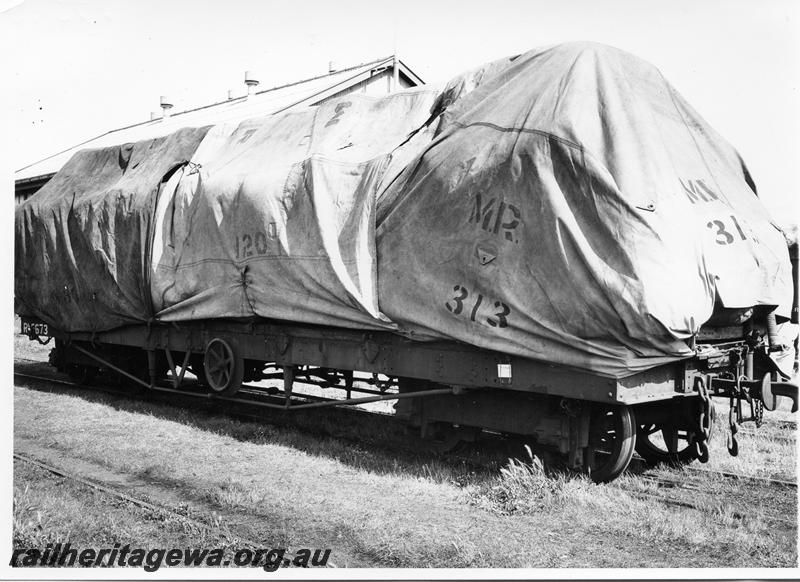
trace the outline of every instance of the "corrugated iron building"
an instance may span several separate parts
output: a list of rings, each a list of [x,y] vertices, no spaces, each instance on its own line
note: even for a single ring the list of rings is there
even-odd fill
[[[367,63],[339,70],[331,70],[328,74],[260,91],[252,90],[247,95],[230,98],[225,101],[169,115],[166,108],[164,116],[141,123],[113,130],[52,155],[20,169],[15,172],[15,203],[19,204],[40,189],[69,159],[77,151],[87,148],[96,148],[133,142],[166,135],[182,127],[202,126],[228,122],[237,122],[248,118],[279,113],[317,105],[348,94],[360,92],[372,95],[382,95],[397,90],[423,85],[423,80],[394,55]]]

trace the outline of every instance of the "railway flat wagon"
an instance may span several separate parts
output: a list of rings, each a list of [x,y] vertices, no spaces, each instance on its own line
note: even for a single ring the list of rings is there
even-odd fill
[[[441,450],[490,432],[521,436],[562,453],[571,467],[587,470],[595,481],[611,481],[625,470],[636,450],[647,462],[707,460],[715,394],[730,398],[728,451],[737,454],[736,426],[775,408],[778,396],[791,398],[797,409],[797,387],[775,361],[774,324],[797,318],[797,296],[786,240],[757,198],[754,184],[737,152],[709,127],[652,66],[614,48],[573,42],[490,63],[454,79],[442,91],[415,89],[380,98],[352,95],[304,111],[203,128],[188,128],[154,140],[80,152],[38,193],[17,209],[15,306],[32,339],[56,338],[50,363],[82,382],[99,369],[110,369],[149,390],[198,394],[291,411],[396,399],[395,413]],[[334,398],[298,389],[298,382],[339,390]],[[256,389],[246,383],[278,379],[283,386]]]

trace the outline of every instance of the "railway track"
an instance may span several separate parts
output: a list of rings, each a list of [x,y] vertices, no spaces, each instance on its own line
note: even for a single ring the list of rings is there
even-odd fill
[[[164,506],[158,505],[88,479],[79,476],[66,470],[41,461],[25,453],[15,451],[12,455],[14,459],[39,468],[57,476],[74,482],[147,510],[156,515],[170,517],[202,529],[211,529],[211,521],[195,519]],[[221,532],[226,537],[230,540],[230,537]]]
[[[646,475],[640,475],[638,485],[646,487],[648,491],[637,488],[620,486],[622,490],[641,499],[657,501],[669,505],[692,509],[702,512],[728,516],[737,520],[759,518],[786,529],[797,529],[796,509],[796,482],[747,476],[736,474],[701,470],[697,471],[682,471],[680,478]],[[700,482],[686,474],[708,473],[723,477],[722,481],[709,480],[706,476]]]
[[[701,469],[696,467],[686,466],[683,470],[689,473],[712,475],[717,477],[761,483],[767,486],[771,486],[797,488],[797,482],[793,481],[778,479],[753,476],[730,472],[715,470]]]
[[[270,391],[258,386],[244,385],[239,393],[250,397],[249,399],[235,398],[220,398],[208,393],[197,390],[174,390],[167,383],[159,386],[160,392],[151,393],[144,389],[134,388],[135,392],[130,389],[114,388],[107,385],[93,384],[77,384],[73,382],[49,376],[44,376],[14,371],[15,376],[43,382],[50,382],[74,388],[112,394],[128,398],[138,397],[143,395],[157,397],[172,395],[221,404],[234,404],[246,406],[261,401],[276,403],[283,402],[283,398],[274,396]],[[351,408],[327,409],[324,413],[358,417],[357,423],[379,415],[381,424],[395,425],[393,429],[405,431],[405,426],[391,414],[350,407]],[[762,482],[766,485],[772,484],[796,487],[796,482],[777,480],[730,472],[704,469],[686,465],[683,470],[687,472],[748,481]],[[234,417],[252,420],[275,422],[282,424],[293,424],[284,420],[281,413],[275,414],[273,410],[261,411],[244,410],[239,409],[225,409],[221,411]],[[346,433],[334,435],[352,442],[363,442],[361,435],[355,437]],[[380,444],[392,452],[397,450],[397,444],[378,443],[373,441],[369,444]],[[415,451],[419,450],[420,442],[413,438],[409,446]],[[452,454],[448,456],[463,462],[467,458]],[[296,397],[313,399],[313,396],[295,393]],[[334,436],[325,431],[318,431],[325,436]],[[40,363],[39,361],[26,359],[25,361]],[[322,409],[315,414],[324,414]],[[162,400],[170,401],[168,396]],[[794,438],[787,436],[787,441]],[[772,438],[780,440],[777,436]]]
[[[412,456],[416,460],[434,460],[471,470],[496,471],[508,460],[507,439],[489,433],[482,440],[483,447],[472,455],[462,455],[454,453],[446,455],[426,449],[426,442],[419,438],[417,430],[409,431],[408,426],[393,415],[354,407],[328,408],[310,411],[299,410],[288,414],[283,410],[268,408],[255,408],[251,405],[259,400],[274,403],[283,403],[283,397],[276,397],[261,387],[243,386],[240,393],[250,396],[250,399],[219,398],[204,392],[184,390],[175,390],[167,386],[161,386],[157,392],[141,388],[120,388],[98,383],[80,384],[48,375],[32,374],[15,370],[14,377],[96,393],[101,393],[136,400],[144,399],[176,406],[186,405],[216,415],[223,414],[232,418],[300,429],[320,437],[334,437],[361,446],[366,444],[393,454],[401,453]],[[302,398],[304,394],[294,394]]]
[[[261,548],[263,544],[237,535],[233,536],[227,532],[215,527],[213,518],[208,516],[191,517],[168,507],[152,502],[86,478],[69,471],[34,458],[27,454],[19,452],[13,452],[13,459],[37,467],[47,472],[94,490],[121,501],[134,505],[160,517],[168,517],[207,531],[216,529],[229,543],[234,543],[238,546],[246,545],[253,549]],[[336,565],[328,560],[326,567],[336,569]],[[288,552],[292,548],[286,548]]]
[[[717,496],[728,495],[734,489],[745,492],[746,497],[758,498],[760,491],[779,492],[780,506],[796,503],[797,482],[685,466],[678,475],[668,477],[650,474],[646,471],[635,476],[642,482],[636,487],[616,486],[635,497],[704,512],[721,512]],[[274,424],[298,427],[297,419],[271,409],[254,411],[243,409],[242,405],[250,404],[253,400],[208,398],[211,395],[185,390],[169,390],[154,392],[142,389],[137,392],[100,385],[82,385],[54,377],[15,371],[15,376],[39,382],[56,384],[78,389],[111,394],[127,398],[143,396],[177,405],[182,396],[197,403],[214,404],[213,413]],[[354,426],[363,427],[364,423],[379,417],[383,438],[378,438],[368,428],[369,438],[346,431],[331,431],[305,422],[300,428],[323,436],[331,436],[362,445],[366,442],[392,453],[403,452],[421,456],[419,439],[410,439],[405,426],[391,415],[350,408],[317,410],[314,415],[317,419],[321,416],[351,419]],[[478,455],[466,456],[458,454],[431,455],[440,461],[489,473],[495,472],[509,459],[509,449],[501,444],[508,439],[489,436],[488,451],[479,451]],[[759,512],[773,522],[785,528],[797,528],[796,521],[785,517],[786,511],[763,510],[763,506],[759,505]],[[282,402],[284,398],[276,398],[262,387],[244,386],[241,392],[254,400],[263,399]],[[745,519],[754,512],[744,503],[728,514],[735,519]],[[329,418],[329,422],[341,427],[341,421]],[[399,433],[403,439],[395,440]],[[792,509],[787,515],[795,515]]]
[[[270,391],[258,386],[244,385],[239,392],[251,399],[231,398],[220,398],[206,392],[187,390],[174,390],[167,384],[159,385],[160,392],[151,393],[145,389],[136,388],[132,389],[116,388],[99,384],[80,384],[53,377],[14,371],[15,376],[43,382],[49,382],[73,388],[106,393],[131,398],[146,396],[169,402],[171,396],[225,405],[230,404],[247,406],[260,400],[276,403],[283,402],[283,398],[273,396]],[[350,407],[351,408],[334,408],[316,411],[316,416],[323,413],[357,417],[356,424],[376,416],[380,417],[380,424],[395,425],[390,428],[406,433],[406,426],[391,414]],[[689,466],[685,466],[683,472],[761,483],[767,486],[775,485],[797,487],[796,482],[758,477],[737,473],[705,469]],[[275,410],[244,410],[237,408],[217,408],[215,409],[233,417],[252,420],[275,422],[282,425],[295,423],[284,420],[282,413],[275,414]],[[336,436],[352,442],[363,443],[362,435],[354,436],[345,432],[334,435],[324,430],[316,432],[325,436]],[[487,468],[486,464],[457,454],[448,454],[449,459],[472,464],[479,468]],[[377,442],[374,438],[370,444],[380,445],[391,452],[398,451],[398,442]],[[419,452],[420,441],[413,439],[407,446],[399,448],[406,450],[410,447],[413,452]],[[507,440],[501,437],[493,438],[493,435],[486,435],[489,441]],[[310,396],[296,392],[295,396],[302,398]],[[22,359],[32,363],[43,363],[36,360]],[[647,476],[648,480],[656,477]]]

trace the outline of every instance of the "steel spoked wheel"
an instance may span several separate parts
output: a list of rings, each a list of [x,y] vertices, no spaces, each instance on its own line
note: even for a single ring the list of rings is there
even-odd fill
[[[636,443],[636,427],[632,409],[627,406],[594,405],[591,416],[589,446],[590,451],[588,464],[591,479],[597,483],[610,482],[624,472],[628,466],[633,455]]]
[[[242,358],[238,357],[229,343],[219,338],[214,338],[207,345],[203,362],[204,374],[208,385],[214,392],[225,395],[232,395],[239,390],[243,378],[244,364]]]
[[[696,447],[689,440],[688,431],[680,430],[673,424],[651,423],[638,426],[636,444],[636,452],[650,465],[656,465],[662,463],[668,463],[677,465],[691,463],[696,457]]]
[[[698,458],[698,450],[693,438],[687,430],[680,429],[673,423],[651,423],[639,425],[637,430],[636,451],[649,465],[656,465],[662,463],[668,463],[676,465],[688,464]],[[713,404],[710,408],[711,420],[709,424],[708,442],[712,437],[716,411]],[[701,456],[701,462],[705,462]]]

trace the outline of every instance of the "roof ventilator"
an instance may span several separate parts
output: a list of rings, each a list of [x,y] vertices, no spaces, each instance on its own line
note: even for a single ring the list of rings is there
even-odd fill
[[[247,88],[247,96],[249,97],[256,93],[256,88],[259,84],[259,82],[252,71],[245,71],[245,77],[244,81]]]
[[[160,98],[160,105],[163,112],[163,118],[168,118],[170,114],[170,109],[172,109],[174,105],[171,100],[168,96],[162,95]]]

